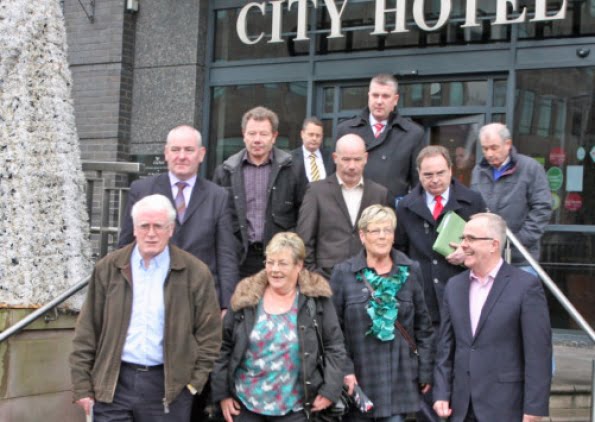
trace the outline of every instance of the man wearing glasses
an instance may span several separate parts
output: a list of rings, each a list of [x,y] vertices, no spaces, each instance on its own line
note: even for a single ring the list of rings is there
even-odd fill
[[[552,346],[549,313],[543,288],[535,276],[503,262],[501,256],[506,236],[506,222],[496,214],[483,213],[472,216],[464,229],[461,246],[464,256],[464,263],[468,270],[450,279],[445,289],[434,376],[434,408],[438,415],[453,422],[500,421],[536,422],[548,414],[551,373]]]
[[[74,400],[82,407],[88,416],[92,411],[96,422],[114,421],[155,422],[189,422],[193,395],[201,392],[218,355],[221,342],[221,318],[212,276],[207,266],[196,258],[169,243],[174,231],[176,212],[168,198],[162,195],[150,195],[136,202],[131,211],[135,242],[111,253],[97,263],[88,290],[86,300],[77,322],[70,361]]]
[[[436,230],[446,212],[453,211],[467,221],[472,214],[485,211],[486,206],[480,194],[469,189],[452,176],[452,163],[448,150],[441,146],[427,146],[422,149],[417,157],[417,166],[420,183],[406,196],[397,205],[397,232],[395,241],[396,247],[406,253],[410,258],[419,262],[424,278],[424,296],[436,333],[439,326],[442,297],[448,279],[464,270],[461,265],[464,260],[464,254],[460,248],[453,249],[452,253],[445,257],[431,249],[437,237]],[[430,395],[426,395],[423,412],[418,415],[418,421],[438,421],[437,416],[432,412]]]

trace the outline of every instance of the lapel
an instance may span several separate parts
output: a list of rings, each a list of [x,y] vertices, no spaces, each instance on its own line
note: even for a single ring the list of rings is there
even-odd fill
[[[456,212],[463,207],[459,202],[457,197],[456,186],[454,183],[454,178],[453,178],[450,185],[449,196],[448,202],[446,203],[442,212],[441,216],[447,212],[452,211]]]
[[[357,214],[356,223],[356,227],[362,212],[369,206],[379,202],[374,200],[372,190],[370,184],[372,180],[364,179],[364,185],[362,199],[360,207]]]
[[[477,327],[474,340],[478,337],[485,322],[490,312],[510,281],[510,269],[507,263],[503,263],[494,281],[485,303],[481,311],[480,318]],[[469,301],[467,293],[467,301]],[[469,308],[467,305],[467,313]]]
[[[415,196],[411,203],[408,207],[413,213],[417,215],[433,228],[437,227],[437,221],[433,217],[426,203],[425,196],[425,192],[419,184],[415,189]],[[448,199],[450,204],[452,198],[452,197]]]
[[[189,221],[190,217],[199,207],[199,206],[205,199],[204,190],[205,192],[205,183],[203,179],[198,174],[192,192],[191,197],[184,216],[184,221],[182,225]]]
[[[464,277],[464,283],[461,283],[462,287],[461,295],[462,301],[460,309],[462,310],[464,326],[465,326],[466,334],[469,339],[471,339],[470,344],[473,340],[473,336],[471,327],[470,312],[469,292],[470,284],[470,271],[466,270],[461,277]]]
[[[327,177],[332,173],[334,172],[334,164],[331,151],[325,148],[321,148],[320,150],[322,155],[324,165],[327,176]]]
[[[344,199],[342,193],[336,174],[332,174],[323,181],[324,183],[328,183],[334,199],[345,218],[350,227],[354,229],[353,225],[352,225],[348,210]],[[363,197],[362,202],[363,204]]]
[[[161,173],[157,178],[154,189],[153,194],[160,194],[165,196],[170,199],[175,209],[175,201],[172,195],[172,188],[170,183],[169,174],[167,173]]]

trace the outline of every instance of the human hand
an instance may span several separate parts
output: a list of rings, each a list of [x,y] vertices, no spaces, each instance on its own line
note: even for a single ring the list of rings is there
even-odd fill
[[[455,265],[462,265],[465,259],[465,254],[462,249],[460,245],[454,242],[450,242],[449,246],[456,249],[453,252],[445,257],[450,264]]]
[[[422,384],[424,383],[420,384],[420,390],[421,394],[426,394],[430,392],[431,390],[431,384]]]
[[[90,415],[92,408],[94,404],[94,399],[90,397],[86,397],[80,399],[75,402],[84,409],[86,415]]]
[[[331,405],[332,403],[330,400],[323,396],[319,395],[317,395],[312,405],[311,411],[313,412],[317,412],[325,409]]]
[[[228,398],[221,400],[220,405],[224,418],[226,422],[233,422],[233,416],[238,416],[240,413],[240,407],[239,403],[232,398]]]
[[[522,422],[537,422],[541,421],[542,417],[541,416],[537,416],[525,414],[524,413]]]
[[[348,394],[349,396],[353,395],[354,387],[357,383],[357,380],[354,374],[349,374],[344,377],[344,384],[347,385],[348,389]]]
[[[452,413],[452,409],[449,406],[449,401],[439,400],[434,403],[433,407],[438,416],[442,418],[446,418],[450,417]]]

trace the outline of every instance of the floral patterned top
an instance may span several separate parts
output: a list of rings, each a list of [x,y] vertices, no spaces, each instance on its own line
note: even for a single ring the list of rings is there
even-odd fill
[[[242,361],[235,374],[235,385],[238,398],[248,410],[258,414],[274,416],[280,416],[303,408],[303,386],[298,382],[300,368],[299,345],[297,331],[297,312],[298,294],[289,312],[281,314],[269,314],[264,310],[262,300],[259,302],[256,320],[250,336],[250,343]]]

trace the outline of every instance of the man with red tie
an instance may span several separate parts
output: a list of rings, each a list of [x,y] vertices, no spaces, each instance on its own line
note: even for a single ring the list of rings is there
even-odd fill
[[[463,271],[464,254],[459,247],[446,257],[432,250],[437,234],[436,230],[446,212],[453,211],[467,221],[473,214],[485,211],[486,207],[484,200],[478,193],[466,187],[452,176],[452,163],[448,150],[441,146],[431,145],[422,149],[417,157],[417,166],[420,183],[406,196],[399,203],[397,209],[397,232],[395,241],[397,248],[406,253],[410,258],[419,262],[424,278],[424,290],[425,300],[436,332],[439,326],[442,299],[447,280]],[[431,419],[418,415],[418,421],[438,420],[438,418]],[[426,404],[431,404],[429,394]],[[426,408],[432,412],[431,405]]]
[[[386,187],[389,192],[391,207],[395,205],[417,182],[417,174],[415,160],[419,151],[422,147],[424,132],[422,128],[411,120],[400,115],[396,108],[399,100],[398,87],[398,81],[390,74],[380,74],[373,77],[370,82],[368,94],[368,105],[360,115],[340,123],[337,128],[337,140],[347,134],[356,134],[365,140],[368,161],[364,176]]]

